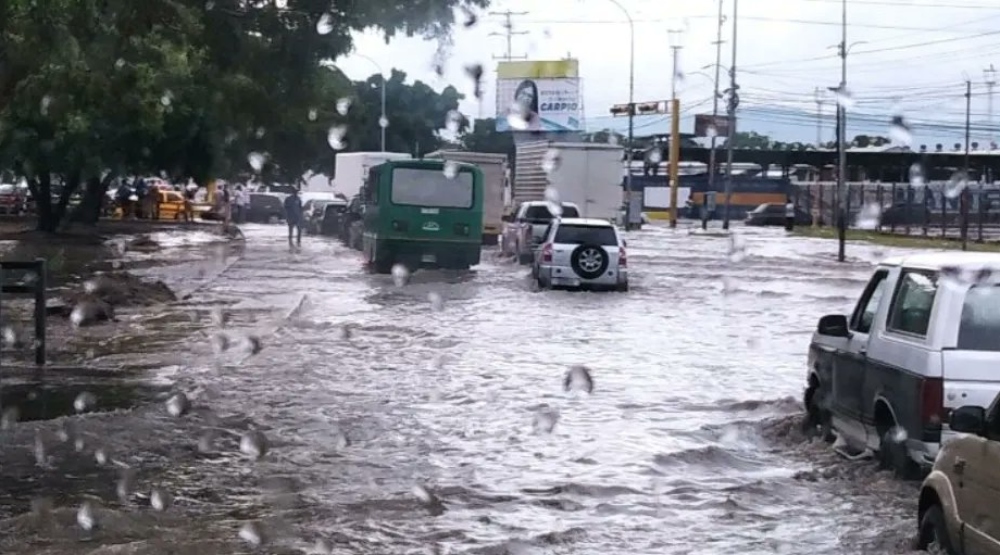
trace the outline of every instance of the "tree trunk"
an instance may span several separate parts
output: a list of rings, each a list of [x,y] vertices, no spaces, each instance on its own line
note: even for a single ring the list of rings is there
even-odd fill
[[[113,177],[110,175],[102,179],[95,177],[87,180],[81,203],[74,211],[72,219],[73,221],[92,226],[97,224],[101,216],[107,191]]]
[[[36,225],[36,230],[44,232],[54,232],[58,225],[59,221],[54,219],[53,214],[51,198],[51,178],[45,171],[36,179],[30,179],[28,182],[31,193],[34,200],[37,218]]]

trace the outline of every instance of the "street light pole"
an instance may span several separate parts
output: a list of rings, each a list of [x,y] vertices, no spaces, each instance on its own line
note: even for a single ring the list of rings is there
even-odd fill
[[[847,67],[846,63],[848,47],[847,42],[847,0],[842,0],[842,40],[840,46],[841,68],[841,80],[839,90],[840,98],[838,104],[839,117],[838,122],[839,137],[838,146],[838,172],[837,176],[838,208],[838,262],[845,262],[846,256],[846,244],[847,212],[848,201],[847,197],[846,176],[847,169],[846,158],[846,109],[844,105],[846,100],[847,90]]]
[[[719,108],[719,87],[721,62],[723,25],[725,20],[723,12],[724,0],[718,0],[718,22],[716,46],[716,55],[714,79],[713,104],[713,112],[710,159],[709,163],[708,186],[702,198],[702,213],[701,222],[703,231],[707,229],[708,217],[708,191],[715,195],[715,176],[717,172],[717,131],[716,124]]]
[[[736,110],[739,102],[738,93],[738,86],[736,82],[737,56],[738,0],[733,0],[732,59],[730,69],[730,84],[727,111],[728,118],[727,141],[727,166],[725,186],[725,201],[723,225],[723,230],[728,230],[730,226],[730,213],[732,192],[733,141],[735,132]]]
[[[385,73],[380,64],[373,59],[363,54],[354,53],[355,56],[367,60],[377,68],[381,77],[380,96],[381,111],[378,123],[380,130],[380,143],[382,152],[386,152],[386,130],[389,124],[386,113],[386,97],[387,81]]]
[[[633,229],[633,223],[631,219],[631,212],[632,200],[634,192],[632,186],[632,172],[635,106],[634,96],[635,58],[635,41],[634,22],[630,14],[625,7],[616,0],[607,0],[618,8],[625,16],[629,24],[630,40],[629,67],[629,85],[628,118],[627,157],[627,165],[625,183],[627,194],[625,224],[626,229]]]

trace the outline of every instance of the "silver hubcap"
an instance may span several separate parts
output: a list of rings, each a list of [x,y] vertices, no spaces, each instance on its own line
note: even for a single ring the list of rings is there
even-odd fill
[[[603,259],[603,254],[592,248],[588,248],[580,253],[579,262],[581,269],[588,273],[592,273],[596,272],[600,269]]]

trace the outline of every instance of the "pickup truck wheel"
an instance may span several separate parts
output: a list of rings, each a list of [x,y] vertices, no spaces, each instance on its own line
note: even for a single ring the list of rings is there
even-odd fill
[[[820,437],[827,443],[833,443],[836,438],[832,430],[832,416],[829,410],[825,409],[823,405],[828,394],[821,384],[807,389],[804,401],[806,409],[806,414],[803,420],[802,431],[809,437]]]
[[[944,553],[948,555],[958,555],[958,553],[952,546],[943,512],[940,505],[934,505],[926,510],[919,524],[919,529],[916,548],[934,553]]]
[[[889,428],[883,430],[880,426],[880,440],[878,458],[880,468],[892,470],[897,477],[902,480],[915,480],[920,478],[920,469],[916,462],[910,458],[904,439],[898,437],[895,423]]]

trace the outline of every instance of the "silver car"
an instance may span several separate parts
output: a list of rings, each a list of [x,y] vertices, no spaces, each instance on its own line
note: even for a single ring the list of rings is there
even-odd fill
[[[605,220],[574,218],[554,219],[544,234],[543,243],[536,253],[532,273],[540,288],[564,287],[569,288],[601,288],[628,291],[628,281],[626,244],[616,226]]]

